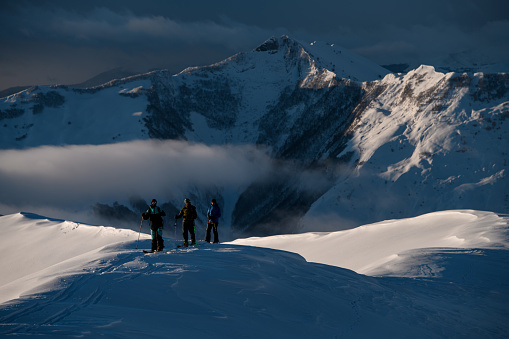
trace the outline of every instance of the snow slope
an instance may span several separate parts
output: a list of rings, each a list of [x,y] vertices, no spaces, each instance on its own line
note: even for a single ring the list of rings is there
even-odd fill
[[[0,148],[4,149],[45,145],[57,145],[106,144],[125,141],[148,138],[147,134],[143,132],[143,120],[146,116],[147,99],[143,94],[151,85],[150,81],[143,78],[122,83],[116,82],[116,86],[108,86],[91,90],[76,90],[66,87],[54,87],[36,86],[6,98],[2,100],[4,114],[0,114],[0,120],[2,124],[2,135],[0,139]]]
[[[89,263],[104,258],[104,248],[123,241],[131,241],[137,239],[137,234],[133,231],[104,227],[91,226],[69,221],[54,219],[48,219],[32,213],[20,213],[1,217],[0,225],[2,233],[1,247],[2,257],[0,264],[1,275],[0,280],[1,289],[0,298],[1,303],[18,298],[29,291],[41,291],[48,282],[58,277],[79,272]],[[142,239],[147,239],[148,235],[144,234]]]
[[[137,232],[78,224],[61,220],[51,220],[34,214],[20,213],[0,217],[0,269],[2,273],[0,316],[0,335],[33,335],[136,338],[141,337],[206,337],[347,338],[482,338],[505,338],[508,332],[509,270],[507,263],[509,253],[508,218],[487,212],[463,210],[440,212],[409,219],[385,221],[376,225],[367,225],[348,231],[279,236],[253,239],[240,239],[228,244],[208,244],[200,242],[198,246],[184,249],[171,249],[173,232],[165,233],[167,249],[163,253],[145,254],[136,249]],[[337,263],[362,271],[375,272],[376,276],[363,275],[339,266],[319,263],[333,263],[337,256],[344,256]],[[140,246],[147,249],[150,241],[142,234]],[[260,247],[282,248],[295,253]],[[372,262],[368,270],[365,262]],[[398,259],[387,260],[392,255]]]

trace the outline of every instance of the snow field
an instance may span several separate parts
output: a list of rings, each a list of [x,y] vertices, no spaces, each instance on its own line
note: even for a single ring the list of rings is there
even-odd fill
[[[427,338],[431,337],[504,338],[508,331],[506,306],[509,301],[508,235],[507,218],[488,212],[464,210],[439,212],[408,219],[391,220],[346,231],[285,235],[263,238],[240,239],[224,244],[210,244],[199,242],[198,246],[172,250],[172,238],[165,235],[166,251],[149,255],[135,249],[138,234],[134,231],[85,225],[23,213],[0,217],[0,228],[5,237],[0,238],[2,281],[0,288],[0,334],[136,338],[141,337],[236,337],[257,338],[261,336],[283,338],[335,337],[344,338]],[[348,269],[325,263],[341,256],[345,266],[371,272],[378,276],[362,275]],[[149,235],[141,235],[140,248],[149,248]],[[366,265],[377,258],[381,258],[377,265]]]

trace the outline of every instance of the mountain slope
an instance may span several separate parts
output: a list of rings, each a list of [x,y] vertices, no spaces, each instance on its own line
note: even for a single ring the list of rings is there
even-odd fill
[[[509,197],[506,191],[509,141],[509,127],[506,120],[509,115],[509,76],[502,74],[485,75],[481,73],[473,75],[435,72],[432,67],[421,67],[405,75],[385,77],[380,83],[371,85],[370,102],[349,129],[350,139],[347,147],[337,157],[349,157],[353,170],[339,178],[334,188],[330,190],[312,207],[308,216],[321,215],[323,210],[334,211],[347,220],[352,217],[360,223],[396,217],[408,217],[437,210],[463,207],[505,212],[509,210]],[[371,212],[361,217],[356,211],[365,209]]]

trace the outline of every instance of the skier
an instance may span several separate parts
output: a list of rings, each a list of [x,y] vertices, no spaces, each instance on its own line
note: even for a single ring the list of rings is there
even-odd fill
[[[214,238],[214,243],[219,243],[217,226],[218,228],[218,219],[221,215],[221,212],[220,208],[217,203],[216,199],[212,199],[211,201],[211,205],[207,212],[207,216],[208,220],[206,231],[206,239],[205,239],[209,244],[210,242],[211,235],[211,231],[213,228]]]
[[[191,205],[190,199],[186,198],[185,200],[185,206],[181,209],[180,213],[175,216],[175,220],[183,217],[183,230],[184,246],[187,247],[188,245],[188,231],[191,236],[191,245],[196,244],[196,238],[194,230],[195,220],[197,218],[197,214],[195,206]]]
[[[164,247],[164,244],[162,236],[163,230],[163,216],[166,216],[165,212],[158,207],[156,199],[152,199],[151,204],[147,211],[141,214],[144,220],[150,219],[151,231],[152,242],[151,249],[152,252],[158,251],[162,251]]]

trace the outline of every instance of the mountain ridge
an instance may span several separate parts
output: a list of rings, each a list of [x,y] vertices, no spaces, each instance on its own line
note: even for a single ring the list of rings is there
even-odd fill
[[[135,140],[159,139],[182,140],[209,145],[250,144],[263,149],[278,162],[284,163],[286,168],[270,179],[256,181],[226,200],[233,202],[231,222],[233,228],[243,232],[264,233],[296,232],[314,218],[324,218],[328,215],[344,217],[342,227],[377,221],[391,216],[406,217],[436,210],[438,205],[427,202],[435,194],[451,196],[444,208],[471,208],[509,213],[509,199],[500,188],[506,181],[508,127],[507,122],[509,77],[504,74],[464,74],[436,72],[432,66],[422,66],[406,74],[393,74],[332,44],[314,42],[308,46],[286,36],[269,39],[250,52],[240,53],[210,66],[189,68],[175,75],[165,71],[156,71],[113,81],[98,87],[80,90],[62,86],[33,88],[7,98],[0,104],[0,123],[3,129],[0,145],[6,150],[47,145],[97,145]],[[294,173],[312,173],[317,185],[303,184],[301,176]],[[357,206],[364,206],[371,214],[359,215]],[[494,191],[496,200],[493,204],[485,203]],[[200,188],[188,189],[199,198]],[[416,199],[420,190],[427,191],[422,199]],[[394,196],[393,201],[382,199],[381,195]],[[228,188],[218,188],[221,197]],[[494,151],[489,147],[500,140]],[[448,164],[449,157],[458,164]],[[475,174],[465,169],[475,167]],[[366,191],[365,177],[370,184]],[[125,197],[118,199],[127,205]]]

